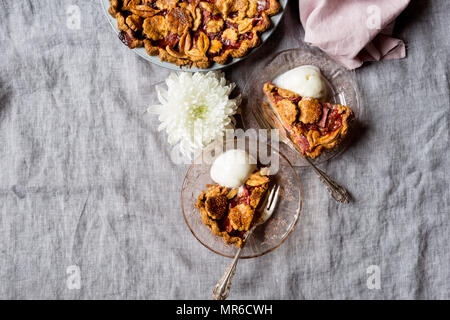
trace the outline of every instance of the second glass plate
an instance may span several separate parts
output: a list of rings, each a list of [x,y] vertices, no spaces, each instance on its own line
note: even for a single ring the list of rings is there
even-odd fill
[[[348,70],[333,60],[319,49],[309,48],[299,48],[282,51],[262,62],[261,65],[256,67],[242,93],[243,98],[242,115],[244,129],[252,128],[257,129],[261,129],[253,114],[253,110],[260,107],[266,99],[262,89],[265,83],[273,80],[280,75],[294,68],[305,65],[312,65],[318,67],[328,82],[330,93],[330,103],[349,106],[354,112],[356,121],[360,112],[359,95],[354,72]],[[317,164],[323,163],[335,157],[344,151],[348,145],[354,130],[349,130],[349,136],[337,148],[324,152],[321,156],[313,161]],[[300,154],[280,142],[280,150],[289,160],[295,166],[309,166]]]

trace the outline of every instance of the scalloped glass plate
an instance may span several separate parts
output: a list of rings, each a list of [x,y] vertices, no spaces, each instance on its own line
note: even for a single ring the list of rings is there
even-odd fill
[[[257,227],[243,249],[241,259],[258,257],[272,251],[278,247],[287,239],[294,229],[299,219],[302,206],[302,190],[299,176],[291,164],[284,155],[280,153],[274,148],[264,143],[267,153],[263,153],[272,160],[263,166],[269,166],[277,160],[279,171],[272,176],[280,188],[279,198],[276,209],[270,219],[262,225]],[[220,255],[232,258],[237,249],[234,245],[227,245],[221,237],[215,236],[207,226],[202,223],[201,213],[195,206],[198,195],[206,188],[206,184],[214,183],[210,177],[210,170],[212,161],[202,162],[198,160],[202,157],[210,157],[214,159],[227,149],[219,145],[221,152],[213,153],[218,144],[213,144],[205,149],[200,157],[190,167],[183,182],[181,194],[182,209],[185,220],[191,232],[199,242],[212,251]],[[235,144],[232,149],[238,148],[245,150],[251,154],[247,143],[244,147]],[[259,144],[257,152],[261,150]]]
[[[248,58],[252,54],[265,43],[270,36],[275,30],[280,22],[286,8],[288,0],[278,0],[282,8],[282,10],[277,14],[271,17],[272,24],[273,24],[272,28],[261,34],[261,44],[253,49],[245,56],[241,58],[235,58],[231,59],[229,63],[223,65],[215,63],[209,68],[204,69],[181,67],[175,65],[171,63],[160,61],[159,57],[153,56],[149,56],[144,48],[130,49],[138,55],[148,61],[159,66],[170,69],[178,71],[195,72],[203,72],[222,69],[232,65],[242,60]],[[105,16],[108,21],[117,35],[119,32],[116,20],[108,13],[108,9],[110,4],[110,0],[99,0],[104,10]]]
[[[355,117],[355,123],[360,112],[359,95],[354,71],[349,71],[318,49],[312,48],[299,48],[286,50],[278,53],[263,62],[258,66],[250,77],[251,81],[248,82],[243,91],[242,119],[244,128],[261,128],[253,115],[253,110],[260,108],[263,102],[267,101],[262,89],[265,82],[272,81],[280,75],[294,68],[305,65],[312,65],[319,68],[328,85],[329,95],[329,102],[349,106],[354,111]],[[323,163],[340,154],[345,150],[352,139],[351,137],[355,130],[349,130],[349,133],[345,140],[335,148],[331,150],[327,150],[319,157],[313,160],[317,164]],[[309,166],[303,158],[300,153],[291,149],[286,144],[280,144],[280,150],[289,160],[295,166]]]

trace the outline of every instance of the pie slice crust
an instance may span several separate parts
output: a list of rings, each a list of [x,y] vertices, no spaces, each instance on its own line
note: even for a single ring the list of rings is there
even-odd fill
[[[319,157],[325,149],[332,149],[342,142],[348,133],[350,121],[354,118],[353,111],[349,107],[341,105],[333,105],[329,103],[321,103],[316,99],[309,97],[302,97],[296,93],[279,87],[270,82],[264,84],[263,91],[273,109],[282,122],[283,126],[289,134],[292,142],[296,144],[302,152],[303,156],[307,156],[313,159]]]
[[[243,245],[245,232],[249,230],[253,224],[258,218],[258,213],[256,209],[267,192],[270,181],[269,177],[265,175],[259,170],[252,174],[241,188],[237,189],[227,188],[217,184],[207,185],[207,189],[201,192],[197,199],[196,207],[200,210],[203,224],[210,228],[214,235],[222,237],[226,244],[233,244],[240,248]]]

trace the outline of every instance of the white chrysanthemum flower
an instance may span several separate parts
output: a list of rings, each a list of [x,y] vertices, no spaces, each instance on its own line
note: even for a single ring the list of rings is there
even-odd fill
[[[217,139],[223,137],[226,129],[232,129],[234,125],[233,115],[237,112],[241,99],[239,95],[235,100],[228,97],[235,87],[234,83],[227,84],[223,73],[216,72],[200,73],[202,72],[192,73],[184,72],[182,73],[171,73],[166,80],[167,91],[156,85],[157,96],[160,104],[149,107],[148,112],[159,115],[160,125],[158,131],[165,130],[168,135],[168,142],[172,145],[179,143],[180,149],[183,154],[190,157],[192,153],[198,152]]]

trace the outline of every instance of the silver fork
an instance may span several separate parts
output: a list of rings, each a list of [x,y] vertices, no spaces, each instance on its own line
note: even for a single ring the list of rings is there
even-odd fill
[[[281,141],[286,144],[292,149],[302,154],[302,153],[298,146],[292,142],[288,136],[284,127],[278,118],[265,102],[261,110],[257,108],[257,111],[252,111],[255,118],[260,126],[267,129],[267,130],[278,129],[279,135]],[[313,169],[317,175],[319,179],[326,187],[328,191],[331,195],[336,201],[344,203],[348,203],[350,199],[350,196],[347,190],[343,187],[339,185],[328,176],[325,172],[320,169],[306,156],[304,158],[307,162]]]
[[[224,300],[228,297],[230,290],[232,277],[233,277],[236,271],[236,267],[243,248],[247,240],[256,228],[258,226],[266,222],[272,215],[276,206],[278,200],[280,187],[278,185],[274,185],[271,189],[268,197],[267,197],[262,205],[263,211],[262,209],[261,215],[257,222],[245,233],[243,240],[243,244],[236,253],[232,262],[226,270],[225,273],[215,286],[213,290],[212,298],[215,300]]]

